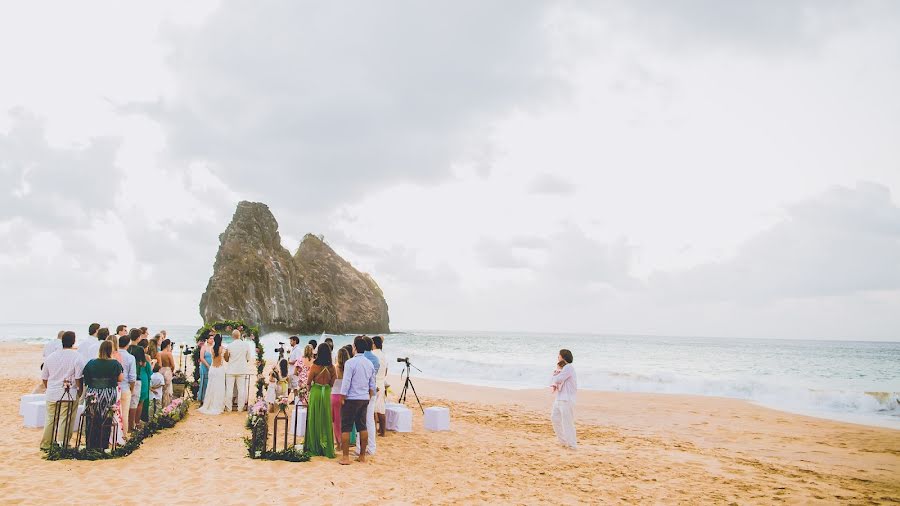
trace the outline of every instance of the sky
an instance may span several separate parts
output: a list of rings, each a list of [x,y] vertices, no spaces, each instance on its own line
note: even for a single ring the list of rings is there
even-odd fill
[[[848,2],[823,0],[555,2],[550,1],[438,2],[153,2],[151,6],[106,2],[1,2],[0,16],[0,322],[120,321],[200,324],[198,303],[211,273],[219,238],[240,199],[267,203],[279,222],[283,245],[293,253],[305,233],[322,234],[335,250],[378,281],[387,298],[393,330],[428,329],[880,340],[900,340],[900,24],[900,4],[889,0]]]

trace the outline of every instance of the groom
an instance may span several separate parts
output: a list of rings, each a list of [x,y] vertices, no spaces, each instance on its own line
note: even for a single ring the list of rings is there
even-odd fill
[[[225,411],[231,411],[232,401],[235,397],[234,390],[237,386],[237,408],[240,412],[246,409],[248,390],[249,375],[253,374],[252,361],[251,343],[243,339],[239,329],[232,332],[233,341],[228,347],[228,360],[226,367]]]

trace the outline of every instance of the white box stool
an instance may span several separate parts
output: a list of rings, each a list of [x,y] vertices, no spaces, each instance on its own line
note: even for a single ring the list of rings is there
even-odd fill
[[[45,394],[27,394],[22,396],[21,395],[20,406],[20,410],[19,412],[20,416],[24,416],[27,403],[37,401],[45,401]]]
[[[37,428],[45,426],[46,410],[46,402],[42,400],[29,402],[25,405],[24,421],[24,427]]]
[[[412,412],[405,406],[401,404],[386,404],[386,429],[392,431],[404,433],[412,432]]]
[[[438,431],[446,431],[450,430],[450,412],[448,407],[431,407],[425,409],[424,418],[424,425],[427,430]]]
[[[307,408],[301,405],[295,405],[293,412],[288,421],[288,431],[292,436],[294,433],[294,421],[297,420],[297,437],[305,437],[305,433],[307,422]]]

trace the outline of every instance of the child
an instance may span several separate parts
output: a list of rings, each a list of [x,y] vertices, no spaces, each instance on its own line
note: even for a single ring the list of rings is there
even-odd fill
[[[288,359],[281,359],[277,367],[272,370],[269,376],[269,382],[266,394],[265,399],[269,407],[269,413],[274,412],[276,402],[278,398],[288,395],[289,388],[288,371]]]
[[[159,362],[156,362],[153,367],[153,373],[150,378],[150,394],[149,398],[151,403],[150,410],[150,418],[155,417],[160,408],[159,404],[161,403],[163,393],[163,389],[165,385],[165,379],[160,371],[161,367]]]

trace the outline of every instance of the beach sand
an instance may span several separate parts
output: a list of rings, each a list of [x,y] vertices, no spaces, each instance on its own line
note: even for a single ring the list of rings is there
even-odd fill
[[[194,411],[177,426],[151,437],[130,457],[107,461],[44,461],[38,449],[41,429],[24,429],[18,413],[19,397],[35,387],[40,357],[40,346],[2,343],[0,355],[0,503],[7,504],[138,504],[171,503],[262,504],[293,502],[317,505],[360,503],[405,504],[571,504],[640,503],[687,504],[821,503],[868,504],[900,502],[900,431],[830,421],[780,412],[737,400],[692,396],[580,391],[577,410],[579,450],[567,451],[557,444],[548,418],[552,398],[548,390],[506,390],[413,379],[424,404],[451,407],[451,432],[424,432],[421,414],[414,405],[414,432],[379,438],[377,454],[368,463],[342,467],[332,460],[317,457],[310,463],[265,462],[248,459],[243,445],[245,413],[204,416]],[[391,377],[392,390],[399,391],[400,380]]]

